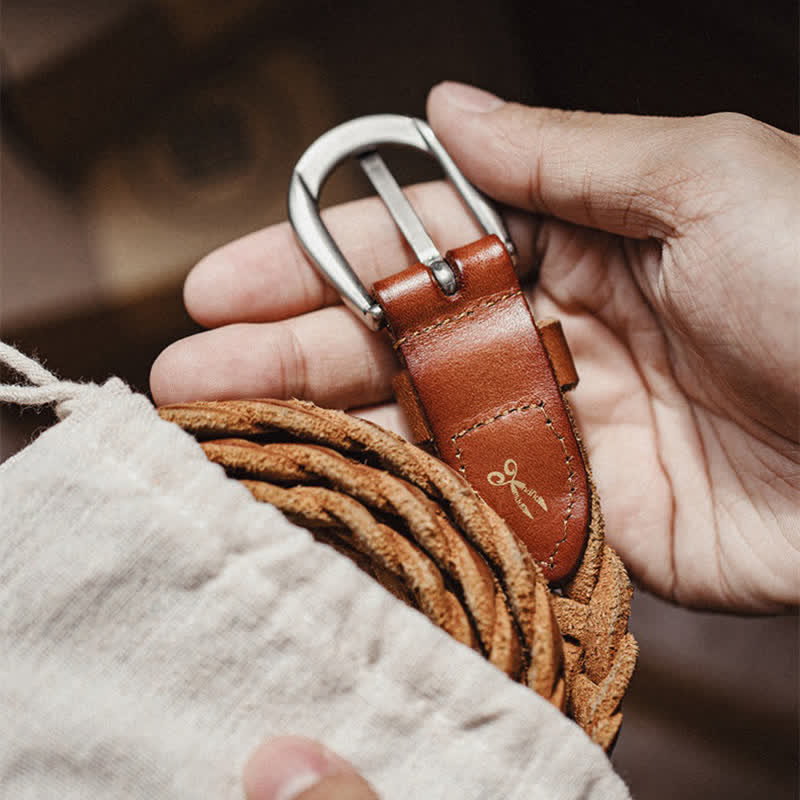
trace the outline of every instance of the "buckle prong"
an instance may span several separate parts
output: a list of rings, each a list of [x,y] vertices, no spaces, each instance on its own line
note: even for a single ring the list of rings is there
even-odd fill
[[[419,262],[430,268],[442,291],[447,295],[453,295],[457,289],[457,280],[454,272],[444,259],[430,237],[422,222],[415,212],[384,161],[376,150],[359,156],[359,161],[363,170],[382,199],[398,227],[413,250]]]
[[[353,120],[328,131],[309,147],[297,163],[290,182],[288,201],[289,217],[302,247],[327,281],[337,289],[344,301],[371,329],[376,330],[384,324],[383,311],[367,291],[339,249],[320,217],[319,194],[328,175],[344,158],[358,156],[362,167],[420,262],[429,267],[443,292],[451,296],[457,289],[457,278],[452,268],[441,255],[377,150],[381,145],[400,145],[427,152],[435,157],[469,209],[487,234],[497,234],[514,262],[516,253],[509,234],[499,214],[489,201],[468,182],[444,149],[425,121],[398,115],[374,115]]]

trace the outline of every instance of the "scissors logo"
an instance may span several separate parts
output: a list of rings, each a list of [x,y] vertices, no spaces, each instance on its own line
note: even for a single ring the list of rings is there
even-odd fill
[[[523,493],[533,499],[544,511],[548,511],[546,502],[535,490],[516,478],[518,467],[516,461],[512,459],[506,459],[504,466],[504,473],[493,471],[487,474],[487,481],[494,486],[510,486],[513,498],[523,513],[533,520],[533,516],[527,504],[522,498],[520,493]]]

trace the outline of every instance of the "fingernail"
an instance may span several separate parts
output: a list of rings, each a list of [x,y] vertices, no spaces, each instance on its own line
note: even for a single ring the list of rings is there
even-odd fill
[[[467,84],[447,81],[438,86],[438,91],[447,101],[460,110],[475,113],[486,113],[497,109],[504,105],[505,101],[489,92]]]
[[[295,737],[283,737],[266,742],[251,757],[244,771],[244,783],[248,800],[293,800],[328,776],[342,771],[345,764],[324,747],[311,741]]]
[[[322,779],[323,775],[315,771],[302,771],[290,776],[286,776],[285,782],[277,786],[273,798],[275,800],[294,800],[307,790],[311,788],[318,783]]]

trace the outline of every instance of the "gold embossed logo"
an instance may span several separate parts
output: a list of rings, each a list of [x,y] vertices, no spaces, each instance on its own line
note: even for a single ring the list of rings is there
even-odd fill
[[[533,516],[527,504],[521,496],[521,492],[532,498],[544,511],[548,511],[546,502],[535,490],[516,478],[518,467],[514,459],[506,459],[504,466],[504,473],[493,471],[487,474],[487,481],[494,486],[509,486],[515,501],[522,512],[533,520]]]

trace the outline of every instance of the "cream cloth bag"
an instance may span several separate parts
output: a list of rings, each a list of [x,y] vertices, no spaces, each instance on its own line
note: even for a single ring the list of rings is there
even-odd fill
[[[33,385],[0,385],[0,400],[24,405],[55,403],[60,421],[0,468],[0,794],[4,798],[239,798],[242,764],[261,740],[273,734],[294,733],[316,738],[356,764],[386,800],[414,798],[548,798],[624,798],[630,795],[603,753],[580,729],[532,691],[517,684],[404,605],[332,549],[318,543],[212,465],[192,438],[158,417],[149,401],[114,378],[102,386],[61,382],[35,362],[0,343],[0,359]]]

